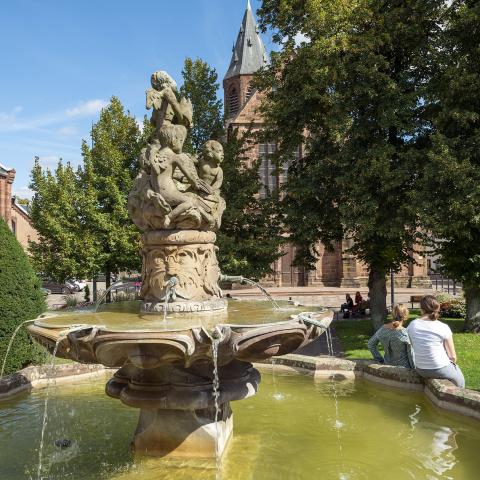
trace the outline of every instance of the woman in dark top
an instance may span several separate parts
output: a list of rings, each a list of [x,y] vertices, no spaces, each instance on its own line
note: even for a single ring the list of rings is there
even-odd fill
[[[368,347],[373,357],[376,361],[390,365],[399,366],[409,368],[415,368],[414,359],[409,337],[406,328],[403,327],[403,323],[408,317],[409,311],[404,305],[400,304],[395,306],[392,313],[394,320],[386,324],[375,332],[368,342]],[[384,349],[384,355],[383,357],[377,348],[378,343],[381,343]]]

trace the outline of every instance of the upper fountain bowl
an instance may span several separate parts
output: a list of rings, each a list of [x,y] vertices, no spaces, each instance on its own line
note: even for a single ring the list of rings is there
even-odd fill
[[[71,312],[37,319],[29,328],[30,333],[36,341],[43,345],[52,353],[57,345],[57,356],[85,363],[99,363],[109,367],[120,368],[129,362],[141,369],[155,368],[163,363],[170,363],[187,367],[200,360],[211,361],[213,337],[218,339],[218,357],[220,365],[228,363],[235,359],[247,362],[255,362],[276,355],[282,355],[292,352],[321,335],[329,326],[333,316],[331,311],[322,309],[312,312],[302,312],[299,308],[286,304],[281,304],[281,309],[275,311],[267,301],[230,301],[228,311],[190,314],[170,314],[164,321],[163,316],[138,315],[139,302],[122,302],[105,306],[101,312]]]

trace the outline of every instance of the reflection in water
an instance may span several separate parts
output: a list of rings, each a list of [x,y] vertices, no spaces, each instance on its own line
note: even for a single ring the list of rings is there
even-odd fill
[[[444,426],[437,429],[432,432],[431,442],[429,446],[429,451],[422,455],[423,465],[437,475],[443,475],[453,469],[457,463],[455,455],[453,453],[458,447],[456,440],[456,432],[449,427]],[[444,476],[441,478],[452,479],[455,477],[448,476]]]
[[[420,394],[382,389],[376,385],[350,380],[335,381],[339,411],[336,417],[332,381],[285,373],[276,368],[274,385],[272,376],[264,375],[258,395],[240,402],[233,402],[235,429],[232,441],[224,456],[222,480],[316,480],[407,480],[471,480],[478,477],[480,430],[474,421],[442,413],[428,404]],[[136,459],[130,456],[129,443],[139,415],[136,411],[104,395],[105,379],[97,381],[58,388],[50,398],[51,406],[45,439],[44,461],[49,480],[215,480],[215,462],[186,459],[173,461],[158,458]],[[0,480],[36,480],[38,461],[38,444],[41,433],[43,409],[46,391],[34,391],[30,394],[0,403]],[[60,449],[53,442],[62,438],[72,440],[70,448]],[[339,450],[336,420],[341,421],[341,455]],[[282,401],[277,400],[275,393],[283,395]]]

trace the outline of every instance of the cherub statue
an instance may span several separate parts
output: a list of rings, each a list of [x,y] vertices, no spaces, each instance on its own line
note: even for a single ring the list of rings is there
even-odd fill
[[[223,171],[220,165],[222,163],[224,156],[223,146],[218,141],[212,140],[208,140],[203,146],[201,155],[198,161],[198,171],[199,177],[207,183],[215,191],[219,191],[223,182]]]
[[[150,152],[149,162],[152,170],[151,183],[153,188],[173,210],[165,216],[165,229],[180,217],[190,211],[197,210],[197,225],[192,225],[193,229],[199,227],[202,217],[208,224],[212,223],[211,209],[196,191],[208,195],[212,194],[212,189],[206,182],[199,177],[190,156],[181,152],[186,137],[187,131],[183,125],[163,125],[159,133],[159,140],[155,149]],[[183,192],[179,190],[174,179],[174,172],[176,168],[180,170],[190,185],[193,191]],[[156,144],[152,142],[152,148]]]
[[[163,126],[172,124],[181,125],[187,128],[191,128],[192,124],[193,110],[190,100],[179,97],[176,83],[165,71],[155,71],[151,77],[151,83],[152,87],[146,91],[146,109],[153,109],[151,120],[155,127],[157,137],[160,130]]]

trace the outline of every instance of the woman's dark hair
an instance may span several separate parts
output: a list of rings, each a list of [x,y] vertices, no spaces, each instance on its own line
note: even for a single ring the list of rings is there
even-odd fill
[[[420,304],[421,310],[426,314],[427,314],[430,320],[437,320],[439,317],[440,307],[439,303],[433,295],[426,295],[421,299]]]

